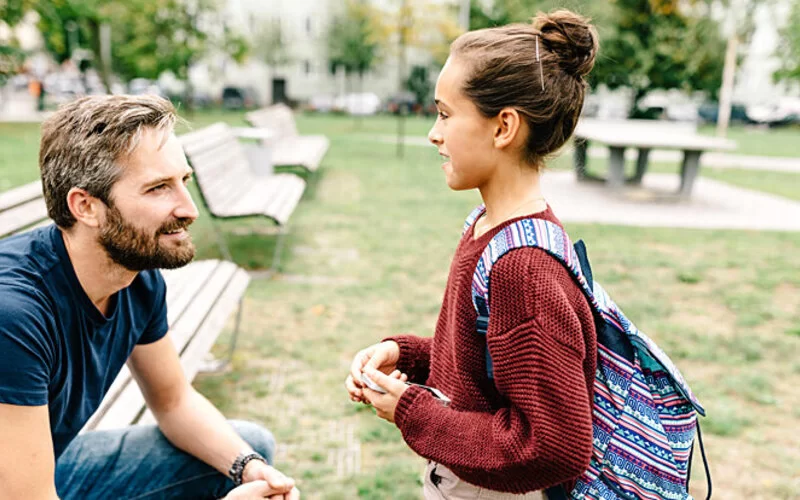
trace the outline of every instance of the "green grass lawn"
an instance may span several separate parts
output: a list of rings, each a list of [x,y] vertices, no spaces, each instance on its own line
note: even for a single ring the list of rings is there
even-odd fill
[[[281,272],[270,279],[253,279],[243,304],[242,333],[230,372],[198,377],[194,384],[230,417],[258,420],[271,428],[279,441],[278,466],[297,479],[306,499],[419,499],[424,462],[407,448],[395,427],[377,418],[369,408],[350,403],[342,384],[355,351],[396,331],[432,335],[451,257],[460,234],[462,221],[479,199],[475,193],[451,193],[445,185],[434,148],[407,147],[403,161],[396,158],[394,146],[354,138],[353,134],[394,133],[392,118],[364,119],[360,124],[351,118],[303,116],[298,120],[302,133],[327,133],[333,145],[294,215],[282,256]],[[799,233],[683,230],[568,224],[572,237],[586,240],[596,276],[635,323],[670,354],[709,411],[702,423],[717,499],[796,499],[800,486],[800,391],[800,274],[797,263],[800,241]],[[35,179],[38,126],[0,124],[0,180],[10,186]],[[248,268],[268,267],[275,239],[264,219],[222,222],[235,260]],[[787,195],[799,200],[797,176],[751,174],[720,171],[721,181],[747,183],[770,192],[785,188]],[[219,257],[205,211],[193,228],[199,258]],[[693,495],[705,497],[700,460],[694,466]],[[238,125],[240,114],[197,115],[196,123],[221,119]],[[409,119],[408,128],[424,135],[430,122]],[[214,349],[224,355],[228,337],[225,332]]]
[[[768,128],[749,126],[736,126],[729,129],[727,137],[737,142],[738,148],[730,154],[765,156],[788,157],[795,157],[800,156],[800,127]],[[711,136],[716,136],[715,126],[704,126],[699,128],[700,133]]]

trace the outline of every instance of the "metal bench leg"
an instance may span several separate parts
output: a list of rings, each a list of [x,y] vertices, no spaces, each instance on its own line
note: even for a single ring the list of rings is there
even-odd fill
[[[271,268],[274,272],[278,272],[278,267],[280,263],[281,254],[285,238],[288,233],[288,226],[284,226],[279,233],[272,259]]]
[[[243,297],[239,299],[234,329],[231,339],[227,355],[222,359],[211,359],[201,364],[201,365],[198,371],[204,373],[218,373],[223,371],[231,364],[235,350],[240,330],[241,320],[243,308]]]
[[[625,160],[624,155],[625,151],[625,147],[610,146],[609,167],[607,182],[608,186],[613,189],[618,189],[623,187],[625,180],[624,170],[625,164]]]
[[[686,199],[690,197],[692,191],[693,185],[699,171],[701,151],[685,151],[681,171],[681,184],[679,192],[679,197]]]
[[[576,138],[574,141],[574,150],[573,154],[574,164],[574,168],[578,181],[586,180],[587,174],[587,159],[588,141],[581,138]]]
[[[211,216],[211,222],[215,235],[219,249],[224,259],[233,262],[233,259],[226,242],[221,228],[219,223],[216,217]]]

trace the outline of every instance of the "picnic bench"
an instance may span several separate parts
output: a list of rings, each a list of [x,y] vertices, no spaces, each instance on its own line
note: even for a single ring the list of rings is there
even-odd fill
[[[188,379],[192,380],[203,364],[206,355],[225,326],[230,316],[238,307],[235,326],[229,350],[229,356],[233,352],[240,322],[242,307],[241,301],[250,279],[246,272],[231,262],[215,260],[204,260],[194,262],[180,269],[162,271],[167,285],[167,303],[169,334],[179,353],[181,363]],[[128,368],[124,366],[114,381],[98,409],[85,426],[82,431],[108,429],[122,427],[135,423],[153,423],[153,416],[146,411],[144,399]],[[36,181],[0,194],[0,239],[53,222],[48,218],[40,181]]]
[[[329,147],[329,139],[322,135],[299,135],[292,110],[286,105],[281,103],[272,105],[246,114],[246,119],[254,128],[267,131],[269,133],[260,136],[261,145],[269,149],[272,163],[275,167],[292,166],[298,166],[312,172],[317,170]]]
[[[232,259],[221,230],[216,220],[254,216],[265,216],[284,230],[307,185],[302,178],[290,173],[272,173],[268,158],[259,159],[258,154],[248,153],[239,141],[231,127],[223,123],[217,123],[179,137],[187,158],[194,171],[202,201],[212,216],[212,223],[220,249],[227,260]],[[281,231],[273,259],[273,269],[276,264],[285,231]]]
[[[604,180],[608,186],[614,189],[622,188],[626,182],[640,184],[648,168],[650,151],[654,149],[667,149],[680,150],[684,153],[680,173],[681,179],[678,194],[681,198],[689,198],[700,167],[700,159],[703,152],[710,150],[732,150],[736,148],[736,143],[730,140],[700,135],[696,132],[696,125],[648,120],[605,121],[582,119],[576,128],[574,135],[574,167],[579,181],[593,178],[587,171],[587,153],[590,143],[594,142],[607,146],[609,150],[609,162],[608,177]],[[635,174],[630,179],[625,179],[625,151],[630,147],[638,150]]]

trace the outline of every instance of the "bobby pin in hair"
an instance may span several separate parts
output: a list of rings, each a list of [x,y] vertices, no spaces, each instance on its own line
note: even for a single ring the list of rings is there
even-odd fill
[[[544,83],[543,66],[540,58],[539,45],[539,39],[540,37],[537,33],[536,38],[536,60],[539,64],[540,68],[540,79],[543,92],[544,90]]]

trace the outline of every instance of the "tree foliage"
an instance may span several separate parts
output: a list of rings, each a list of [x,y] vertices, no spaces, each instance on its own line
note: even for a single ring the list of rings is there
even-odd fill
[[[128,0],[124,2],[108,2],[102,10],[113,23],[114,71],[126,80],[136,77],[157,78],[163,71],[170,71],[183,80],[187,79],[190,66],[214,48],[241,62],[247,55],[249,46],[240,34],[228,28],[221,20],[218,0]]]
[[[25,54],[20,48],[16,39],[12,36],[9,40],[0,40],[0,86],[5,84],[8,78],[19,72],[24,60]],[[24,16],[26,12],[30,10],[30,0],[0,0],[0,22],[4,22],[10,27],[15,26]]]
[[[38,27],[43,36],[46,49],[58,63],[74,57],[77,47],[90,52],[93,65],[101,70],[100,25],[107,24],[111,27],[112,69],[124,82],[136,77],[156,78],[164,71],[172,71],[178,78],[187,79],[189,66],[214,47],[240,61],[248,54],[249,46],[241,35],[225,27],[220,18],[218,0],[128,0],[124,2],[109,0],[7,0],[0,11],[13,22],[19,21],[26,11],[34,10],[39,16]]]
[[[287,64],[293,59],[283,31],[281,23],[277,20],[262,23],[255,35],[254,51],[256,56],[262,60],[268,66],[273,68]]]
[[[718,24],[709,17],[683,13],[681,9],[685,5],[677,0],[615,0],[615,21],[608,37],[602,40],[602,49],[592,76],[593,86],[603,83],[612,88],[627,86],[633,88],[639,97],[654,89],[680,89],[688,91],[703,90],[714,97],[720,88],[725,47]]]
[[[781,66],[773,75],[776,81],[783,81],[800,83],[800,3],[794,2],[791,8],[787,22],[781,31],[781,41],[777,52],[781,60]]]
[[[382,57],[382,52],[387,42],[387,29],[382,20],[381,11],[362,0],[347,0],[343,13],[339,17],[335,18],[328,34],[328,60],[332,71],[341,66],[349,73],[356,73],[362,76],[376,65]]]
[[[714,96],[720,88],[724,50],[724,42],[717,22],[712,19],[707,3],[697,1],[665,0],[613,0],[589,3],[573,1],[531,0],[496,0],[487,6],[480,0],[472,0],[470,29],[500,25],[512,22],[529,22],[538,10],[546,12],[559,7],[568,8],[591,18],[599,33],[601,48],[589,80],[593,87],[604,84],[612,89],[625,86],[633,88],[638,99],[654,89],[682,89],[687,91],[702,90]]]

